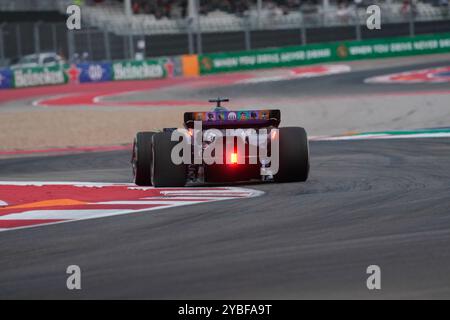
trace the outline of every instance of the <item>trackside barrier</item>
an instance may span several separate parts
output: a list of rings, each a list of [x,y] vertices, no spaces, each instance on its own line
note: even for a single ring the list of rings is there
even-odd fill
[[[413,38],[407,37],[339,42],[322,44],[265,49],[259,50],[228,53],[208,54],[198,56],[198,72],[200,75],[227,72],[250,70],[277,67],[283,67],[304,65],[322,62],[331,62],[378,58],[406,56],[435,53],[441,53],[450,52],[450,33],[441,34],[417,36]]]
[[[61,66],[9,69],[11,68],[0,69],[0,88],[17,88],[63,84],[70,82],[83,83],[90,83],[110,81],[150,79],[157,79],[174,76],[176,74],[181,74],[181,67],[176,68],[176,64],[181,65],[178,58],[163,58],[159,59],[137,60],[108,62],[101,62],[97,63],[93,62],[80,63]]]
[[[68,82],[68,76],[60,66],[55,66],[51,67],[38,67],[15,69],[14,70],[8,69],[4,69],[0,70],[0,88],[20,88],[34,86],[43,86],[59,84],[64,84]]]
[[[92,62],[71,64],[63,66],[12,69],[8,68],[0,69],[0,88],[17,88],[63,84],[70,82],[85,83],[126,80],[155,79],[177,76],[194,76],[227,72],[251,70],[267,68],[297,66],[323,62],[331,62],[390,57],[410,56],[423,54],[440,53],[450,52],[450,32],[431,35],[367,40],[361,41],[349,41],[257,50],[228,53],[223,53],[200,55],[186,55],[178,57],[167,57],[156,59],[122,61],[108,62]]]

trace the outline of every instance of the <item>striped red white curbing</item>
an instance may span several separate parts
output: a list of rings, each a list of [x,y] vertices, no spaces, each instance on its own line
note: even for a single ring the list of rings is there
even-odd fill
[[[318,65],[314,66],[306,66],[289,69],[285,69],[277,70],[278,73],[264,76],[260,76],[242,80],[237,83],[246,84],[269,82],[281,81],[297,79],[304,78],[309,78],[343,73],[352,71],[350,65]]]
[[[409,71],[378,76],[373,77],[365,79],[365,83],[373,84],[380,83],[399,83],[403,84],[426,83],[441,83],[450,82],[450,66],[445,66],[443,67],[433,68]]]
[[[165,208],[232,199],[247,198],[262,195],[262,191],[236,187],[208,187],[166,188],[138,187],[132,184],[68,182],[0,182],[0,231],[4,231],[45,225],[59,223],[143,212]]]

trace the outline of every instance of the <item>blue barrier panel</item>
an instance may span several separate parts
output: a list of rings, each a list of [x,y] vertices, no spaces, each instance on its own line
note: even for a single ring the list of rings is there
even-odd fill
[[[0,89],[7,88],[12,88],[14,83],[13,82],[13,75],[12,70],[4,68],[6,69],[0,69]]]
[[[80,63],[75,65],[79,72],[78,79],[79,83],[103,82],[108,81],[113,81],[113,74],[112,63],[107,62],[105,63]]]

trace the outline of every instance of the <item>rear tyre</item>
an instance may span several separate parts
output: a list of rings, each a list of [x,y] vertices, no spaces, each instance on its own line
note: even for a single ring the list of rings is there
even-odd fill
[[[153,132],[138,132],[134,140],[133,147],[133,153],[132,162],[134,179],[134,183],[139,186],[151,186],[151,173],[152,151],[152,138],[155,133]]]
[[[177,165],[172,162],[171,155],[172,150],[175,145],[178,144],[178,141],[171,141],[171,132],[161,132],[154,135],[152,144],[153,150],[153,159],[151,169],[152,184],[156,187],[183,187],[186,183],[187,178],[186,165],[184,164]]]
[[[273,180],[277,182],[299,182],[306,181],[308,177],[310,168],[309,159],[309,145],[305,129],[300,127],[285,127],[279,129],[279,169]]]

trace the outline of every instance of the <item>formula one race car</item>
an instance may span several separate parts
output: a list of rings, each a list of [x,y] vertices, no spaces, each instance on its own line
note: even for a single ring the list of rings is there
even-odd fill
[[[185,112],[184,117],[184,129],[166,128],[159,132],[139,132],[134,139],[132,159],[134,182],[140,186],[171,187],[181,187],[188,183],[196,182],[207,183],[227,183],[253,180],[283,182],[293,182],[306,181],[309,173],[309,147],[306,131],[300,127],[279,127],[281,119],[280,110],[250,110],[230,111],[220,105],[228,100],[220,98],[208,101],[217,103],[211,112]]]

